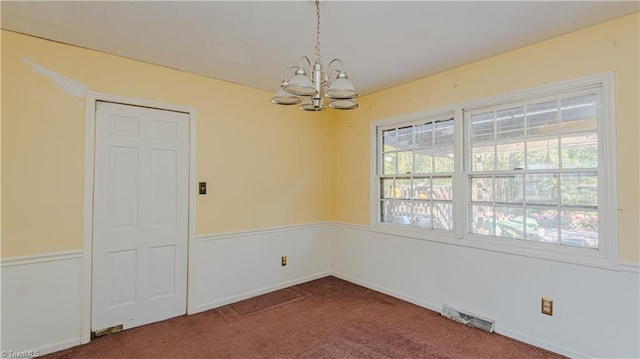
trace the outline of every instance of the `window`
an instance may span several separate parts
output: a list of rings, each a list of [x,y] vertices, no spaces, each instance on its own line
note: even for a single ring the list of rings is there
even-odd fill
[[[617,233],[615,179],[615,151],[612,82],[612,74],[604,74],[452,106],[448,109],[420,113],[374,122],[372,126],[372,162],[372,229],[432,240],[517,254],[611,268],[617,266]]]
[[[470,194],[468,204],[469,233],[597,249],[599,245],[598,236],[598,138],[597,127],[599,91],[595,89],[565,94],[518,104],[510,103],[508,107],[486,108],[465,112],[465,123],[470,144],[468,148],[467,181]]]
[[[454,166],[454,126],[453,113],[446,116],[426,119],[399,127],[388,127],[380,129],[379,173],[377,177],[379,184],[379,220],[383,223],[409,227],[418,227],[443,230],[452,230],[453,220],[452,190]]]

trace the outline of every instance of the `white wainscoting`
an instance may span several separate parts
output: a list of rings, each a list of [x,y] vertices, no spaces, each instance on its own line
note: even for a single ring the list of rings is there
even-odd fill
[[[637,265],[623,264],[618,271],[555,262],[372,232],[365,226],[334,224],[332,256],[334,275],[439,312],[444,303],[496,320],[496,332],[571,357],[624,358],[640,358],[640,327],[640,276]],[[554,315],[548,316],[540,314],[542,296],[554,299]]]
[[[332,225],[328,222],[197,237],[189,281],[194,294],[192,314],[289,286],[329,275],[331,270],[331,242]],[[29,351],[44,354],[64,349],[81,344],[81,334],[82,294],[90,294],[90,290],[82,291],[82,251],[77,251],[1,259],[2,290],[2,323],[1,327],[2,351],[18,353]],[[281,268],[280,261],[282,255],[288,256],[287,266]]]
[[[2,315],[1,352],[6,354],[12,351],[18,355],[23,352],[45,354],[71,347],[80,344],[81,320],[81,294],[82,251],[75,251],[1,259]]]
[[[640,307],[640,268],[635,264],[621,264],[619,271],[601,269],[492,252],[372,232],[364,226],[335,223],[312,224],[197,237],[190,275],[192,314],[331,274],[436,311],[447,304],[496,320],[496,331],[507,336],[572,357],[640,358]],[[35,351],[44,354],[81,344],[81,295],[90,291],[81,291],[82,251],[1,259],[2,293],[2,351]],[[540,314],[540,300],[542,296],[554,299],[554,315],[550,317]],[[280,267],[281,255],[288,255],[288,266]]]
[[[193,313],[199,312],[290,286],[326,276],[331,274],[331,244],[332,224],[326,223],[313,224],[239,232],[220,235],[198,236],[196,240],[195,257],[192,264],[193,271],[190,275],[190,282],[193,287]],[[280,267],[280,261],[283,254],[288,257],[287,267]]]

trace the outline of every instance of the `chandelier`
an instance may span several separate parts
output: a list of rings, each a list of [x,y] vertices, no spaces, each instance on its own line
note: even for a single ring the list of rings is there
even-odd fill
[[[321,111],[326,109],[324,101],[325,96],[329,102],[328,107],[340,110],[347,110],[356,109],[358,105],[355,99],[358,95],[344,70],[343,62],[339,59],[332,60],[327,67],[328,75],[323,70],[320,53],[320,0],[315,0],[317,20],[315,54],[315,63],[312,67],[309,57],[303,56],[300,61],[299,66],[292,66],[285,72],[285,76],[280,88],[270,102],[280,105],[294,105],[301,104],[298,109],[306,111]],[[294,69],[294,77],[288,79]]]

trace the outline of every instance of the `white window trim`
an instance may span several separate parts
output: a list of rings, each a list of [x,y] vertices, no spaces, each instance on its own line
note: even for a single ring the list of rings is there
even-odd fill
[[[379,194],[379,189],[378,172],[381,171],[381,166],[378,162],[378,145],[382,142],[379,136],[379,129],[385,129],[400,125],[415,123],[425,119],[430,119],[440,117],[448,117],[453,115],[454,119],[454,133],[457,133],[457,121],[455,117],[457,113],[453,107],[444,107],[434,110],[430,110],[407,114],[392,118],[374,122],[371,126],[371,177],[370,196],[371,200],[370,209],[370,226],[374,231],[384,233],[398,235],[411,238],[416,238],[435,241],[441,241],[442,238],[454,239],[455,227],[454,223],[454,231],[425,229],[414,227],[404,227],[380,222],[378,210]],[[458,162],[456,160],[453,177],[454,184],[456,180]],[[457,138],[455,138],[454,151],[457,149]],[[455,195],[453,201],[453,206],[455,211]]]
[[[609,269],[618,270],[617,186],[616,179],[616,154],[614,72],[611,71],[593,75],[465,102],[436,109],[418,112],[375,121],[370,125],[370,231],[443,243],[530,257]],[[490,106],[499,106],[510,102],[525,101],[533,97],[547,96],[590,87],[600,87],[602,95],[602,104],[599,108],[601,120],[598,124],[599,165],[602,171],[599,175],[598,188],[598,208],[600,225],[598,250],[523,241],[505,240],[466,233],[467,220],[466,205],[469,195],[466,184],[463,161],[465,157],[463,112]],[[402,124],[447,114],[454,113],[455,142],[455,171],[453,181],[453,191],[454,231],[431,230],[380,223],[377,203],[379,199],[378,162],[378,132],[379,128]]]

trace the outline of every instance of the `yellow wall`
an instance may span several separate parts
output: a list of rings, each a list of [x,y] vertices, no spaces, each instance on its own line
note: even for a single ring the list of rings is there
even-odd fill
[[[67,77],[91,90],[191,106],[197,109],[197,180],[209,182],[209,194],[197,198],[196,232],[206,234],[330,220],[360,224],[369,224],[369,127],[370,121],[611,70],[616,72],[616,94],[620,260],[640,263],[640,113],[638,104],[640,96],[639,13],[622,18],[362,97],[358,111],[306,113],[269,104],[270,93],[105,54],[5,31],[1,32],[2,62],[2,256],[7,257],[79,249],[82,245],[85,98],[71,96],[51,80],[51,73]],[[36,72],[33,67],[53,71],[46,74]]]
[[[85,128],[85,96],[76,97],[68,86],[85,87],[91,90],[194,107],[197,111],[197,181],[208,181],[208,195],[197,197],[196,233],[208,234],[331,220],[331,124],[328,113],[308,113],[270,104],[271,93],[106,54],[2,30],[2,64],[2,257],[8,257],[82,249],[83,231],[83,199]],[[65,82],[59,88],[53,78]]]
[[[612,70],[615,71],[615,81],[617,141],[617,169],[619,240],[619,260],[635,263],[640,263],[640,140],[640,114],[639,110],[640,96],[639,13],[622,18],[509,52],[366,96],[359,99],[360,107],[357,111],[335,114],[333,118],[334,174],[334,217],[336,221],[363,224],[369,224],[370,122],[403,114],[435,108],[470,100]]]

